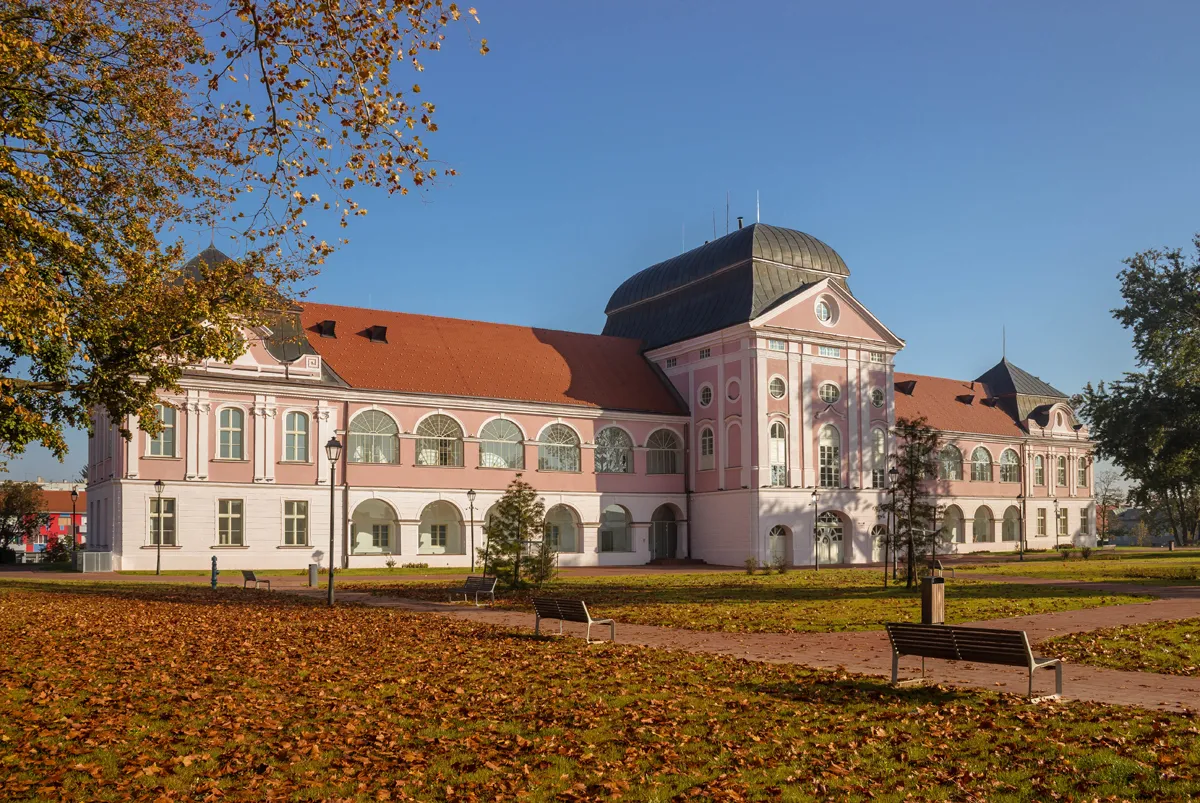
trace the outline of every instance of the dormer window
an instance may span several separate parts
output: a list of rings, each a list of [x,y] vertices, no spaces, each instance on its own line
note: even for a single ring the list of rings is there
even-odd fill
[[[317,331],[321,337],[332,338],[336,338],[335,328],[336,326],[336,322],[332,320],[323,320],[317,324]]]
[[[387,342],[386,336],[387,328],[386,326],[375,325],[367,328],[364,333],[367,338],[371,341],[385,343]]]

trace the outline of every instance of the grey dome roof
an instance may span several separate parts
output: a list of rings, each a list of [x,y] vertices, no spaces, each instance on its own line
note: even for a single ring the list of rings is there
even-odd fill
[[[751,320],[809,285],[830,277],[845,288],[850,271],[839,255],[827,244],[803,232],[762,224],[753,224],[641,271],[617,287],[606,307],[607,320],[603,334],[640,339],[647,350]]]
[[[186,263],[183,268],[184,275],[198,278],[201,264],[211,268],[233,260],[213,245],[210,245]]]

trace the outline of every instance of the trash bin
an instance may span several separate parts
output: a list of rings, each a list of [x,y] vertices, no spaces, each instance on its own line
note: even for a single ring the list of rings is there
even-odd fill
[[[318,580],[320,564],[315,563],[310,563],[308,566],[308,585],[313,588],[317,587],[319,582]]]
[[[945,600],[944,596],[945,582],[944,577],[930,577],[922,579],[921,600],[922,624],[945,624]]]

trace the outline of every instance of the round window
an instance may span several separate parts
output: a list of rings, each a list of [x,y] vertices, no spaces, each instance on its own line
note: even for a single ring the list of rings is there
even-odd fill
[[[825,382],[820,385],[818,390],[819,396],[824,402],[831,404],[836,403],[840,397],[840,390],[836,384],[829,382]]]
[[[736,401],[740,396],[740,384],[735,380],[729,383],[727,387],[727,398],[731,401]]]
[[[877,408],[882,408],[885,401],[885,395],[883,389],[875,388],[870,392],[870,397],[872,405]]]
[[[774,377],[769,384],[769,392],[772,397],[776,399],[782,399],[786,394],[786,385],[784,381],[781,377]]]
[[[818,299],[815,309],[818,320],[823,323],[831,323],[833,316],[833,311],[828,301],[824,299]]]
[[[711,404],[713,392],[711,387],[706,385],[700,389],[699,398],[700,405],[703,407],[707,407]]]

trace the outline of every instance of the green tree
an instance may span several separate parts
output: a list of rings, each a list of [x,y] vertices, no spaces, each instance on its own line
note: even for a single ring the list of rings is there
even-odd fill
[[[0,456],[18,454],[37,440],[62,459],[66,427],[90,427],[90,411],[103,406],[118,427],[134,412],[152,433],[161,427],[152,409],[159,389],[175,390],[184,365],[207,359],[232,360],[244,351],[243,331],[269,322],[299,281],[320,266],[335,247],[308,227],[311,216],[325,212],[342,226],[367,212],[356,198],[362,189],[403,195],[440,177],[421,136],[436,129],[433,106],[399,75],[401,66],[422,72],[426,56],[441,49],[448,27],[463,16],[456,4],[438,0],[264,2],[259,0],[116,2],[105,0],[0,0]],[[187,272],[181,231],[210,231],[235,240],[240,259]]]
[[[518,474],[508,486],[505,493],[495,505],[483,528],[487,540],[484,549],[479,550],[481,558],[489,568],[512,589],[521,584],[521,563],[531,544],[541,544],[545,518],[545,504],[538,496],[536,490]]]
[[[0,483],[0,548],[5,548],[31,540],[38,535],[40,528],[49,522],[49,514],[46,509],[44,497],[39,486],[33,482],[21,482],[8,480]]]
[[[1125,373],[1121,379],[1086,387],[1077,404],[1101,456],[1110,458],[1133,483],[1130,499],[1141,507],[1161,512],[1177,543],[1193,543],[1200,534],[1200,260],[1178,249],[1144,251],[1125,261],[1126,267],[1119,275],[1124,305],[1112,311],[1116,319],[1132,332],[1139,371]],[[1200,235],[1194,241],[1196,254],[1200,256]]]
[[[915,579],[915,565],[919,556],[930,554],[931,558],[937,548],[945,539],[936,525],[938,507],[935,501],[935,485],[938,474],[938,436],[923,417],[912,419],[902,417],[897,420],[893,433],[895,448],[890,460],[898,473],[891,475],[893,493],[888,494],[879,510],[890,517],[893,524],[888,535],[892,549],[903,550],[906,567],[906,587],[913,588]]]

